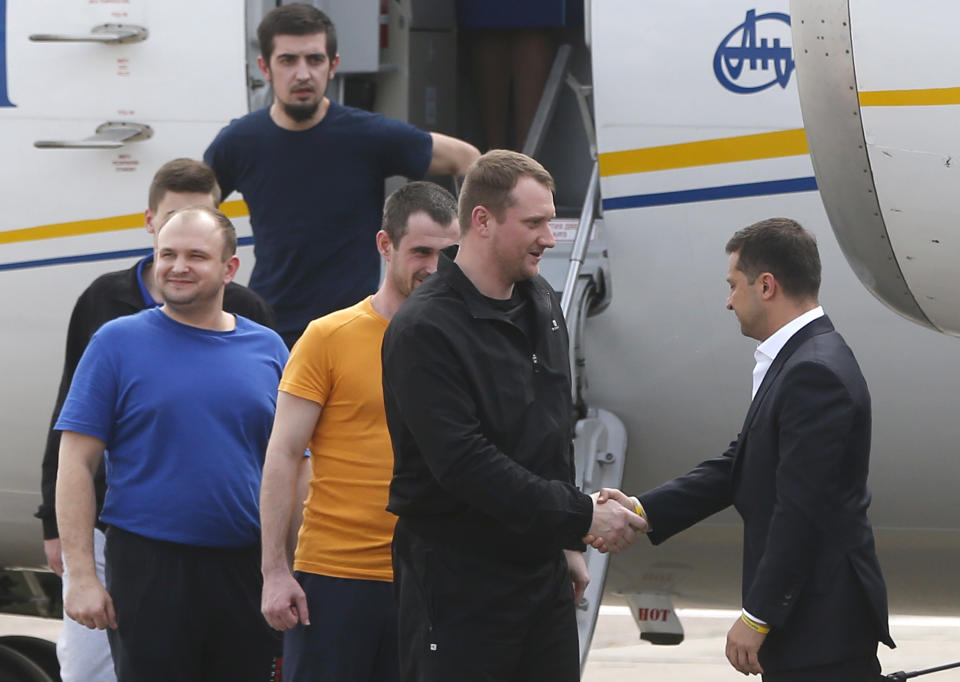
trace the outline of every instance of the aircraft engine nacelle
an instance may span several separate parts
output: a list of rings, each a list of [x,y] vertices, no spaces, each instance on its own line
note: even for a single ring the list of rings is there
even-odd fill
[[[960,336],[960,105],[960,79],[957,75],[960,51],[955,35],[960,10],[953,0],[919,0],[909,3],[872,0],[791,0],[791,20],[803,120],[820,193],[841,249],[860,280],[878,299],[908,319],[951,335]]]

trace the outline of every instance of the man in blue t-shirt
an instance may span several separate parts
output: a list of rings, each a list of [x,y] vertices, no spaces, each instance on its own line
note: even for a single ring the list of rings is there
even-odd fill
[[[206,206],[175,211],[158,232],[154,272],[165,304],[106,323],[95,333],[81,359],[56,426],[62,432],[56,513],[65,561],[71,578],[63,608],[74,620],[88,627],[107,628],[119,682],[230,680],[263,682],[277,665],[279,643],[260,616],[258,496],[263,460],[274,414],[277,387],[288,353],[276,332],[223,310],[224,288],[237,272],[236,233],[226,215]],[[95,517],[94,476],[106,449],[107,493],[100,519],[106,526],[106,588],[96,576],[92,542]]]
[[[311,320],[356,303],[378,288],[380,264],[374,237],[380,226],[385,178],[397,174],[418,180],[428,173],[462,175],[479,154],[474,146],[452,137],[422,131],[405,123],[329,101],[324,93],[339,64],[335,27],[324,13],[306,4],[281,5],[266,15],[257,30],[261,53],[257,63],[274,90],[273,105],[233,121],[218,134],[203,156],[214,170],[225,197],[239,189],[250,208],[256,259],[249,286],[268,301],[277,316],[277,329],[290,347]]]
[[[60,540],[55,517],[55,491],[61,433],[53,428],[65,400],[78,364],[93,334],[107,321],[162,304],[159,285],[153,275],[154,254],[152,249],[132,267],[102,274],[88,286],[78,298],[69,321],[63,370],[44,451],[41,470],[41,504],[36,515],[42,522],[45,555],[52,570],[61,576],[65,593],[69,585],[69,575],[63,569]],[[151,248],[156,231],[169,214],[178,209],[201,205],[215,208],[220,202],[220,192],[213,171],[204,163],[190,158],[178,158],[163,164],[154,176],[149,188],[147,206],[144,214],[146,231],[151,235]],[[116,682],[107,636],[103,631],[90,630],[65,617],[57,644],[57,655],[63,682]],[[232,282],[224,288],[224,309],[270,327],[274,325],[272,312],[262,298],[244,286]],[[105,539],[102,524],[98,523],[94,533],[94,551],[98,573],[103,581]],[[102,507],[106,492],[105,473],[101,466],[95,479],[97,515]]]

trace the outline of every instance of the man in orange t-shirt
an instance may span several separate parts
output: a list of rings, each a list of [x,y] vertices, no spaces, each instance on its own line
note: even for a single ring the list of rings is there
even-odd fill
[[[386,264],[384,280],[376,293],[354,305],[313,321],[293,348],[279,387],[275,421],[266,454],[261,495],[263,596],[261,609],[269,625],[284,632],[284,681],[333,680],[340,682],[388,682],[399,679],[396,615],[392,582],[391,542],[396,518],[386,511],[389,484],[393,471],[393,455],[384,412],[380,349],[387,324],[408,296],[436,268],[440,250],[455,243],[459,233],[456,201],[445,189],[428,182],[412,182],[393,192],[385,202],[383,229],[376,235],[377,246]],[[291,574],[286,547],[298,470],[308,445],[311,452],[312,474]]]

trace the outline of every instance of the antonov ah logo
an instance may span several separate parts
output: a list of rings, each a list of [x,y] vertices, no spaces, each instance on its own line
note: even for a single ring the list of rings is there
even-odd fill
[[[7,63],[6,0],[0,0],[0,107],[14,107],[15,105],[9,100],[7,88]]]
[[[721,42],[716,51],[713,64],[716,77],[722,86],[735,93],[744,94],[762,91],[777,84],[785,89],[795,67],[790,42],[790,18],[788,14],[774,12],[757,15],[755,8],[747,11],[744,22],[732,30]]]

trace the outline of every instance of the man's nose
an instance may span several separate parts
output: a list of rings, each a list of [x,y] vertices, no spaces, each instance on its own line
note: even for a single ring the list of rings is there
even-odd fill
[[[556,239],[548,222],[544,228],[543,233],[539,241],[544,248],[553,248],[556,244]]]
[[[297,59],[296,65],[295,72],[296,79],[301,81],[310,79],[310,75],[306,59]]]

